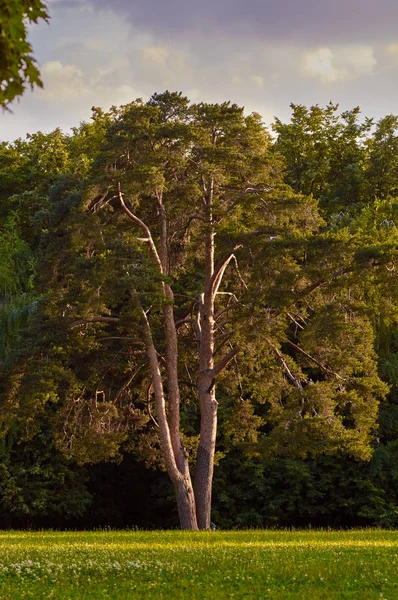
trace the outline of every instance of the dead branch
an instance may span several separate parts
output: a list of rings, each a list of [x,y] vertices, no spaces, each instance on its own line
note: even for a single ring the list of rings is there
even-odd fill
[[[148,414],[150,418],[157,428],[159,428],[159,424],[158,423],[153,415],[151,408],[151,402],[152,402],[150,397],[151,395],[152,386],[152,382],[150,382],[147,388],[146,397],[146,402],[147,406]]]
[[[120,181],[117,185],[118,189],[118,197],[121,205],[124,211],[130,219],[140,226],[146,235],[146,240],[147,240],[153,256],[159,268],[161,273],[163,274],[163,270],[162,263],[160,258],[150,230],[148,226],[127,207],[124,201],[123,195],[121,191]]]
[[[184,238],[193,220],[198,220],[204,223],[209,223],[208,219],[199,215],[194,214],[196,215],[191,215],[187,220],[185,224],[181,229],[184,233],[183,232],[183,236]]]
[[[217,295],[226,295],[231,297],[234,298],[235,301],[238,302],[238,299],[234,293],[225,291],[223,292],[219,292],[218,290]]]
[[[116,317],[97,316],[99,317],[97,317],[87,318],[76,321],[71,324],[71,329],[73,329],[87,324],[99,322],[110,323],[120,323],[121,319]]]
[[[112,196],[106,200],[105,200],[108,194],[109,190],[109,188],[108,188],[104,195],[90,208],[90,211],[94,213],[98,210],[103,208],[113,200],[117,198],[117,196],[116,195]]]
[[[314,363],[323,371],[328,374],[333,376],[342,381],[347,381],[347,379],[342,377],[337,373],[333,371],[330,367],[324,365],[314,357],[310,355],[306,352],[299,346],[295,344],[289,340],[285,340],[289,345],[297,351],[304,355],[306,358]]]
[[[181,319],[175,322],[175,326],[178,328],[180,326],[184,324],[192,324],[196,322],[197,321],[193,318],[183,318],[185,319]]]
[[[228,304],[226,307],[225,307],[219,311],[215,314],[215,321],[216,321],[224,314],[235,307],[241,303],[239,301]]]
[[[194,330],[197,337],[197,341],[200,341],[200,327],[197,319],[193,318],[185,318],[175,322],[176,330],[180,326],[184,324],[189,324],[193,325]]]
[[[209,285],[209,292],[215,295],[218,293],[219,286],[220,286],[226,269],[231,261],[236,259],[235,255],[232,253],[222,260],[218,267],[215,271],[210,280]],[[242,245],[238,245],[234,247],[234,251],[242,247]]]
[[[215,342],[219,342],[213,353],[213,356],[216,356],[224,346],[234,334],[234,331],[229,331],[231,332],[226,332],[216,336],[214,337]]]
[[[147,361],[145,361],[145,362],[139,365],[128,379],[122,386],[116,395],[113,401],[116,405],[116,403],[125,391],[131,384],[141,369],[146,365],[147,365]]]
[[[304,326],[297,322],[295,318],[289,313],[286,313],[289,318],[296,326],[298,328],[302,330],[304,329]],[[296,331],[297,333],[297,328]]]
[[[237,348],[232,348],[222,359],[215,364],[212,370],[213,378],[215,379],[226,367],[234,358],[239,352],[241,348],[235,347]]]
[[[291,371],[285,359],[282,354],[275,345],[273,345],[268,339],[267,342],[273,350],[275,354],[282,366],[286,374],[290,381],[294,384],[297,389],[301,392],[303,391],[303,387],[301,383],[300,378],[295,377]]]
[[[301,299],[305,300],[306,296],[310,294],[314,291],[333,281],[346,274],[351,273],[356,270],[357,266],[351,265],[350,267],[342,268],[336,271],[326,278],[320,279],[306,287],[306,288],[297,293],[295,297],[288,305],[288,306],[275,311],[274,316],[277,317],[281,315],[287,309],[289,310],[297,301]]]
[[[247,291],[248,287],[241,274],[239,268],[238,262],[236,257],[234,254],[233,258],[238,276],[239,279],[243,286]]]

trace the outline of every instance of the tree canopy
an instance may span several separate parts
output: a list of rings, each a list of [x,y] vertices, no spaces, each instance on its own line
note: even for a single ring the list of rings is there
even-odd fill
[[[46,135],[39,133],[0,147],[1,281],[0,427],[4,442],[5,488],[14,494],[11,482],[21,478],[20,465],[44,443],[59,457],[47,463],[52,473],[76,473],[94,463],[99,473],[107,461],[127,461],[130,455],[152,470],[166,470],[174,488],[182,528],[209,528],[212,510],[227,525],[222,506],[243,525],[264,523],[268,511],[257,504],[256,489],[264,502],[272,503],[280,477],[295,489],[304,505],[304,494],[294,486],[312,485],[325,465],[348,465],[365,486],[368,461],[378,461],[378,481],[394,476],[387,465],[395,451],[394,429],[396,370],[397,227],[394,172],[396,120],[389,116],[374,125],[370,119],[361,120],[359,108],[339,114],[337,105],[306,107],[292,105],[292,123],[275,122],[275,141],[257,114],[248,115],[236,104],[193,104],[180,93],[166,92],[107,111],[95,108],[91,122],[80,124],[69,137],[58,130]],[[82,491],[77,515],[90,502]],[[283,506],[275,504],[275,519],[283,520]]]

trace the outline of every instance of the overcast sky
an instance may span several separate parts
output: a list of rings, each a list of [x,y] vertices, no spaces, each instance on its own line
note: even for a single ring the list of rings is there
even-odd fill
[[[230,100],[246,107],[247,112],[258,111],[268,125],[275,116],[288,120],[290,102],[309,105],[336,102],[344,109],[360,106],[364,115],[379,118],[390,113],[398,113],[398,0],[49,0],[50,25],[43,23],[31,29],[30,38],[41,69],[45,87],[26,94],[12,106],[13,114],[0,114],[0,139],[9,140],[40,130],[48,132],[59,126],[65,131],[89,117],[92,105],[107,109],[114,104],[124,104],[138,97],[148,98],[154,91],[181,90],[193,100],[214,102]]]

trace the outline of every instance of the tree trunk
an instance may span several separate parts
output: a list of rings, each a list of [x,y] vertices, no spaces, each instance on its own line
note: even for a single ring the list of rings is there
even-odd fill
[[[177,503],[180,525],[181,529],[186,530],[197,530],[198,528],[196,512],[195,498],[192,483],[189,475],[186,477],[182,476],[177,478],[173,483]]]
[[[174,293],[168,282],[163,281],[162,286],[165,298],[165,302],[162,308],[166,341],[167,406],[167,417],[170,433],[170,438],[177,468],[183,477],[183,482],[178,477],[174,483],[182,529],[189,528],[182,524],[191,520],[192,506],[186,507],[184,503],[186,496],[191,504],[194,499],[192,485],[189,473],[189,466],[187,454],[183,444],[180,428],[180,394],[178,370],[178,342],[174,314]],[[168,229],[167,216],[163,200],[163,194],[159,190],[157,197],[160,231],[160,247],[159,256],[161,264],[161,271],[163,275],[170,275],[170,261],[168,243]]]
[[[204,292],[199,299],[200,332],[199,353],[198,391],[201,417],[200,438],[197,459],[194,485],[197,519],[199,529],[210,529],[211,515],[212,487],[217,426],[217,403],[215,395],[214,362],[214,305],[215,295],[213,289],[214,261],[215,246],[214,241],[214,232],[212,208],[213,196],[213,182],[211,179],[208,184],[206,201],[208,228],[206,233],[205,250],[205,279]]]
[[[201,331],[200,342],[200,360],[198,380],[198,391],[201,417],[200,434],[200,441],[198,450],[194,485],[197,517],[199,529],[210,529],[211,516],[212,484],[213,476],[217,426],[217,403],[215,395],[215,381],[213,376],[214,358],[214,303],[212,291],[207,290],[202,297],[203,301],[200,306],[200,327]]]
[[[158,356],[153,341],[150,326],[145,311],[141,308],[144,338],[148,356],[155,397],[155,406],[159,424],[159,436],[162,453],[168,473],[173,484],[176,496],[181,529],[198,530],[196,514],[195,498],[191,479],[189,471],[188,459],[183,451],[180,443],[181,453],[179,459],[183,458],[182,471],[179,468],[174,451],[170,429],[167,417],[166,406],[162,377],[159,365]]]
[[[162,452],[167,470],[174,487],[176,497],[181,529],[210,529],[212,489],[217,422],[217,404],[215,396],[214,355],[214,301],[216,294],[214,290],[214,231],[212,211],[213,191],[213,181],[210,180],[206,192],[207,226],[205,242],[205,286],[199,300],[199,359],[198,392],[201,414],[201,427],[194,489],[191,479],[187,454],[183,445],[180,429],[180,395],[178,373],[178,344],[173,305],[174,297],[173,292],[168,282],[162,281],[162,288],[164,295],[163,317],[166,347],[167,410],[162,375],[150,325],[146,313],[137,301],[142,317],[144,339],[148,355],[155,398],[155,404],[159,425],[159,435]],[[127,215],[145,232],[153,257],[161,275],[169,275],[169,264],[167,219],[162,193],[158,192],[157,197],[160,231],[160,254],[157,249],[149,229],[125,204],[119,183],[118,192],[121,204]]]
[[[203,378],[199,392],[201,409],[201,425],[200,444],[198,450],[195,477],[195,496],[197,520],[199,529],[210,529],[211,515],[212,491],[212,485],[214,466],[214,458],[216,441],[217,421],[217,402],[215,398],[215,391],[214,386],[209,393],[208,388],[213,384]]]

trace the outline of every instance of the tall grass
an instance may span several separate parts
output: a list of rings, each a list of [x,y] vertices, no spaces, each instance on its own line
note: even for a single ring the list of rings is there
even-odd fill
[[[84,532],[69,533],[47,532],[26,533],[13,531],[0,533],[0,599],[9,600],[28,598],[38,600],[46,598],[61,599],[182,599],[200,598],[214,600],[234,598],[259,599],[338,599],[363,600],[381,598],[389,600],[398,599],[398,531],[366,530],[343,532],[305,531],[252,531],[239,532]]]

